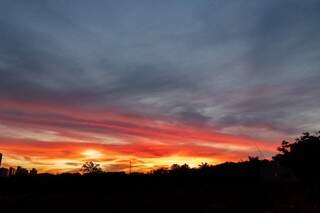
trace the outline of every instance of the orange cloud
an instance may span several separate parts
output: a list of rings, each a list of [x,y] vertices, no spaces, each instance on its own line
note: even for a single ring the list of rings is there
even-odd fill
[[[276,144],[251,138],[219,133],[214,131],[209,127],[203,126],[199,127],[195,124],[185,123],[165,117],[148,117],[118,112],[114,110],[106,111],[91,111],[78,108],[72,108],[39,104],[10,102],[1,101],[0,106],[0,150],[7,156],[6,163],[11,165],[18,164],[30,167],[36,167],[43,171],[65,171],[78,169],[84,161],[92,158],[100,163],[107,169],[113,170],[118,169],[124,169],[123,163],[118,161],[139,160],[144,163],[135,164],[137,170],[144,171],[159,165],[169,166],[174,163],[188,163],[192,165],[205,161],[211,163],[217,163],[225,161],[245,159],[248,155],[259,154],[257,146],[267,157],[275,150]]]

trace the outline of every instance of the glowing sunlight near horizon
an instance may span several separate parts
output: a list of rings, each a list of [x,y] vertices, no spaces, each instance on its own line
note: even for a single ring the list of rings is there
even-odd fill
[[[103,154],[99,151],[92,149],[88,149],[81,153],[85,158],[92,159],[97,159],[103,157]]]

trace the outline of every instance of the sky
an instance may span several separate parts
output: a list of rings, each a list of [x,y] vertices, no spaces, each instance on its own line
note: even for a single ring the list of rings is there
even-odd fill
[[[276,153],[276,149],[282,141],[292,139],[307,131],[313,132],[320,130],[320,27],[320,0],[135,0],[1,0],[0,5],[0,152],[4,153],[3,166],[15,166],[34,167],[43,172],[54,172],[77,171],[85,161],[94,160],[106,171],[128,171],[130,160],[134,171],[144,171],[177,163],[196,166],[203,162],[214,164],[230,161],[246,160],[249,155],[269,158]]]

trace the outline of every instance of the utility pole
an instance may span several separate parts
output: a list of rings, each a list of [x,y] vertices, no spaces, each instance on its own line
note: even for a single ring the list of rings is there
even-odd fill
[[[131,174],[131,167],[132,169],[131,163],[131,159],[129,162],[129,174]]]
[[[1,169],[2,157],[3,156],[2,153],[0,153],[0,167]]]

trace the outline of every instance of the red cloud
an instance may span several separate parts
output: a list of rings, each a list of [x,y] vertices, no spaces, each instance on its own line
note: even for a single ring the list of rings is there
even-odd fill
[[[262,152],[271,152],[275,150],[275,144],[250,138],[218,133],[208,127],[182,123],[176,120],[162,117],[147,117],[117,112],[115,110],[91,112],[77,108],[72,108],[31,103],[22,103],[4,101],[0,103],[0,109],[7,113],[0,113],[1,124],[5,126],[10,133],[0,138],[0,150],[9,154],[47,160],[64,159],[79,160],[83,159],[82,152],[88,148],[100,151],[110,158],[125,158],[129,156],[142,160],[148,158],[164,158],[172,156],[183,156],[191,160],[197,158],[212,159],[216,161],[235,160],[244,159],[248,154],[256,153],[258,144]],[[17,134],[12,133],[16,130]]]

